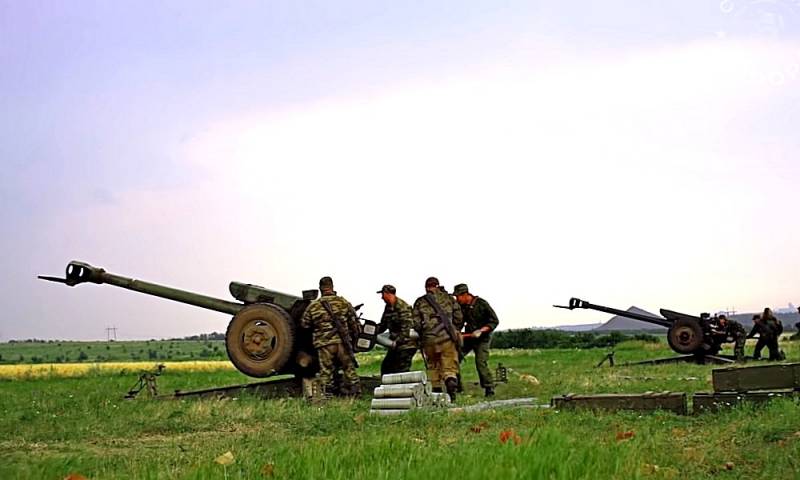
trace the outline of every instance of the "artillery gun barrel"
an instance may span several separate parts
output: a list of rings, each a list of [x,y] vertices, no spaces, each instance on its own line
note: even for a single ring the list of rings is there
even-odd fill
[[[673,321],[668,319],[663,318],[650,315],[646,315],[637,313],[594,304],[577,298],[571,298],[568,306],[553,305],[558,308],[563,308],[571,310],[578,308],[589,309],[634,319],[662,326],[669,328],[673,325]]]
[[[40,279],[64,283],[69,286],[73,286],[83,283],[107,284],[142,293],[223,313],[235,315],[246,305],[238,303],[144,281],[121,276],[107,272],[101,268],[92,266],[85,262],[73,261],[68,264],[66,271],[66,279],[48,276],[39,276]]]

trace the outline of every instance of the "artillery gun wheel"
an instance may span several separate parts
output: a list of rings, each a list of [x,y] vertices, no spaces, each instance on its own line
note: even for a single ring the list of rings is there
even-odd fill
[[[703,343],[703,331],[700,323],[692,319],[686,318],[679,318],[674,321],[667,334],[669,346],[676,352],[683,354],[690,354],[699,350]]]
[[[228,357],[237,369],[248,376],[257,377],[266,377],[276,373],[282,369],[289,359],[293,349],[295,337],[294,324],[290,316],[284,311],[276,306],[268,304],[255,304],[243,308],[233,317],[228,326],[225,340]]]

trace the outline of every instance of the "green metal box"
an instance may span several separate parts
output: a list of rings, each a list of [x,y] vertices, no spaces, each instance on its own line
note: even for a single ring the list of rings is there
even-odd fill
[[[748,367],[716,369],[712,371],[712,379],[714,392],[741,392],[763,390],[800,389],[800,362],[791,364],[777,364]]]
[[[693,397],[693,413],[698,414],[706,412],[714,412],[725,408],[729,408],[746,402],[755,404],[767,402],[775,398],[790,397],[797,397],[797,392],[790,390],[781,390],[779,391],[739,392],[721,392],[695,393]]]

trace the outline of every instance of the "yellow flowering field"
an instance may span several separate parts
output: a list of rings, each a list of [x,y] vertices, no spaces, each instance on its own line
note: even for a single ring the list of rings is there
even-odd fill
[[[235,370],[233,366],[229,361],[187,361],[183,362],[115,362],[93,363],[66,363],[30,364],[0,365],[0,379],[19,379],[51,376],[58,377],[77,377],[89,374],[104,373],[136,372],[154,370],[158,364],[163,364],[167,371],[189,371],[193,372],[208,371]]]

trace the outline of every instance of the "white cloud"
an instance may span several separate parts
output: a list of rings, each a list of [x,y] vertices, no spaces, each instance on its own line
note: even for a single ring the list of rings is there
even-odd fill
[[[777,181],[775,165],[755,153],[761,147],[747,136],[748,125],[761,119],[799,83],[788,77],[782,86],[764,82],[764,72],[786,69],[799,50],[790,44],[714,41],[612,57],[574,56],[538,69],[533,59],[518,58],[514,64],[361,97],[337,98],[284,111],[266,112],[219,120],[174,153],[191,171],[205,171],[205,181],[182,190],[124,192],[118,202],[58,221],[57,230],[79,221],[98,225],[95,231],[75,230],[53,254],[102,259],[125,270],[133,263],[152,279],[222,296],[226,281],[239,279],[292,291],[314,286],[319,275],[333,274],[342,293],[368,305],[368,315],[378,316],[381,306],[374,292],[382,283],[395,283],[408,301],[421,294],[424,277],[436,273],[448,286],[464,280],[496,306],[505,328],[596,320],[553,310],[549,305],[575,295],[625,307],[631,302],[652,308],[669,306],[690,311],[785,302],[792,286],[763,278],[790,279],[800,266],[795,246],[799,228],[793,225],[776,237],[762,234],[762,227],[786,216],[793,192],[765,193],[758,184]],[[122,314],[133,327],[136,315],[152,317],[148,329],[178,334],[210,329],[218,317],[204,316],[204,325],[189,323],[196,310],[168,310],[175,320],[165,321],[160,309]],[[797,175],[797,166],[778,164],[778,171]],[[767,259],[770,274],[760,270]]]

